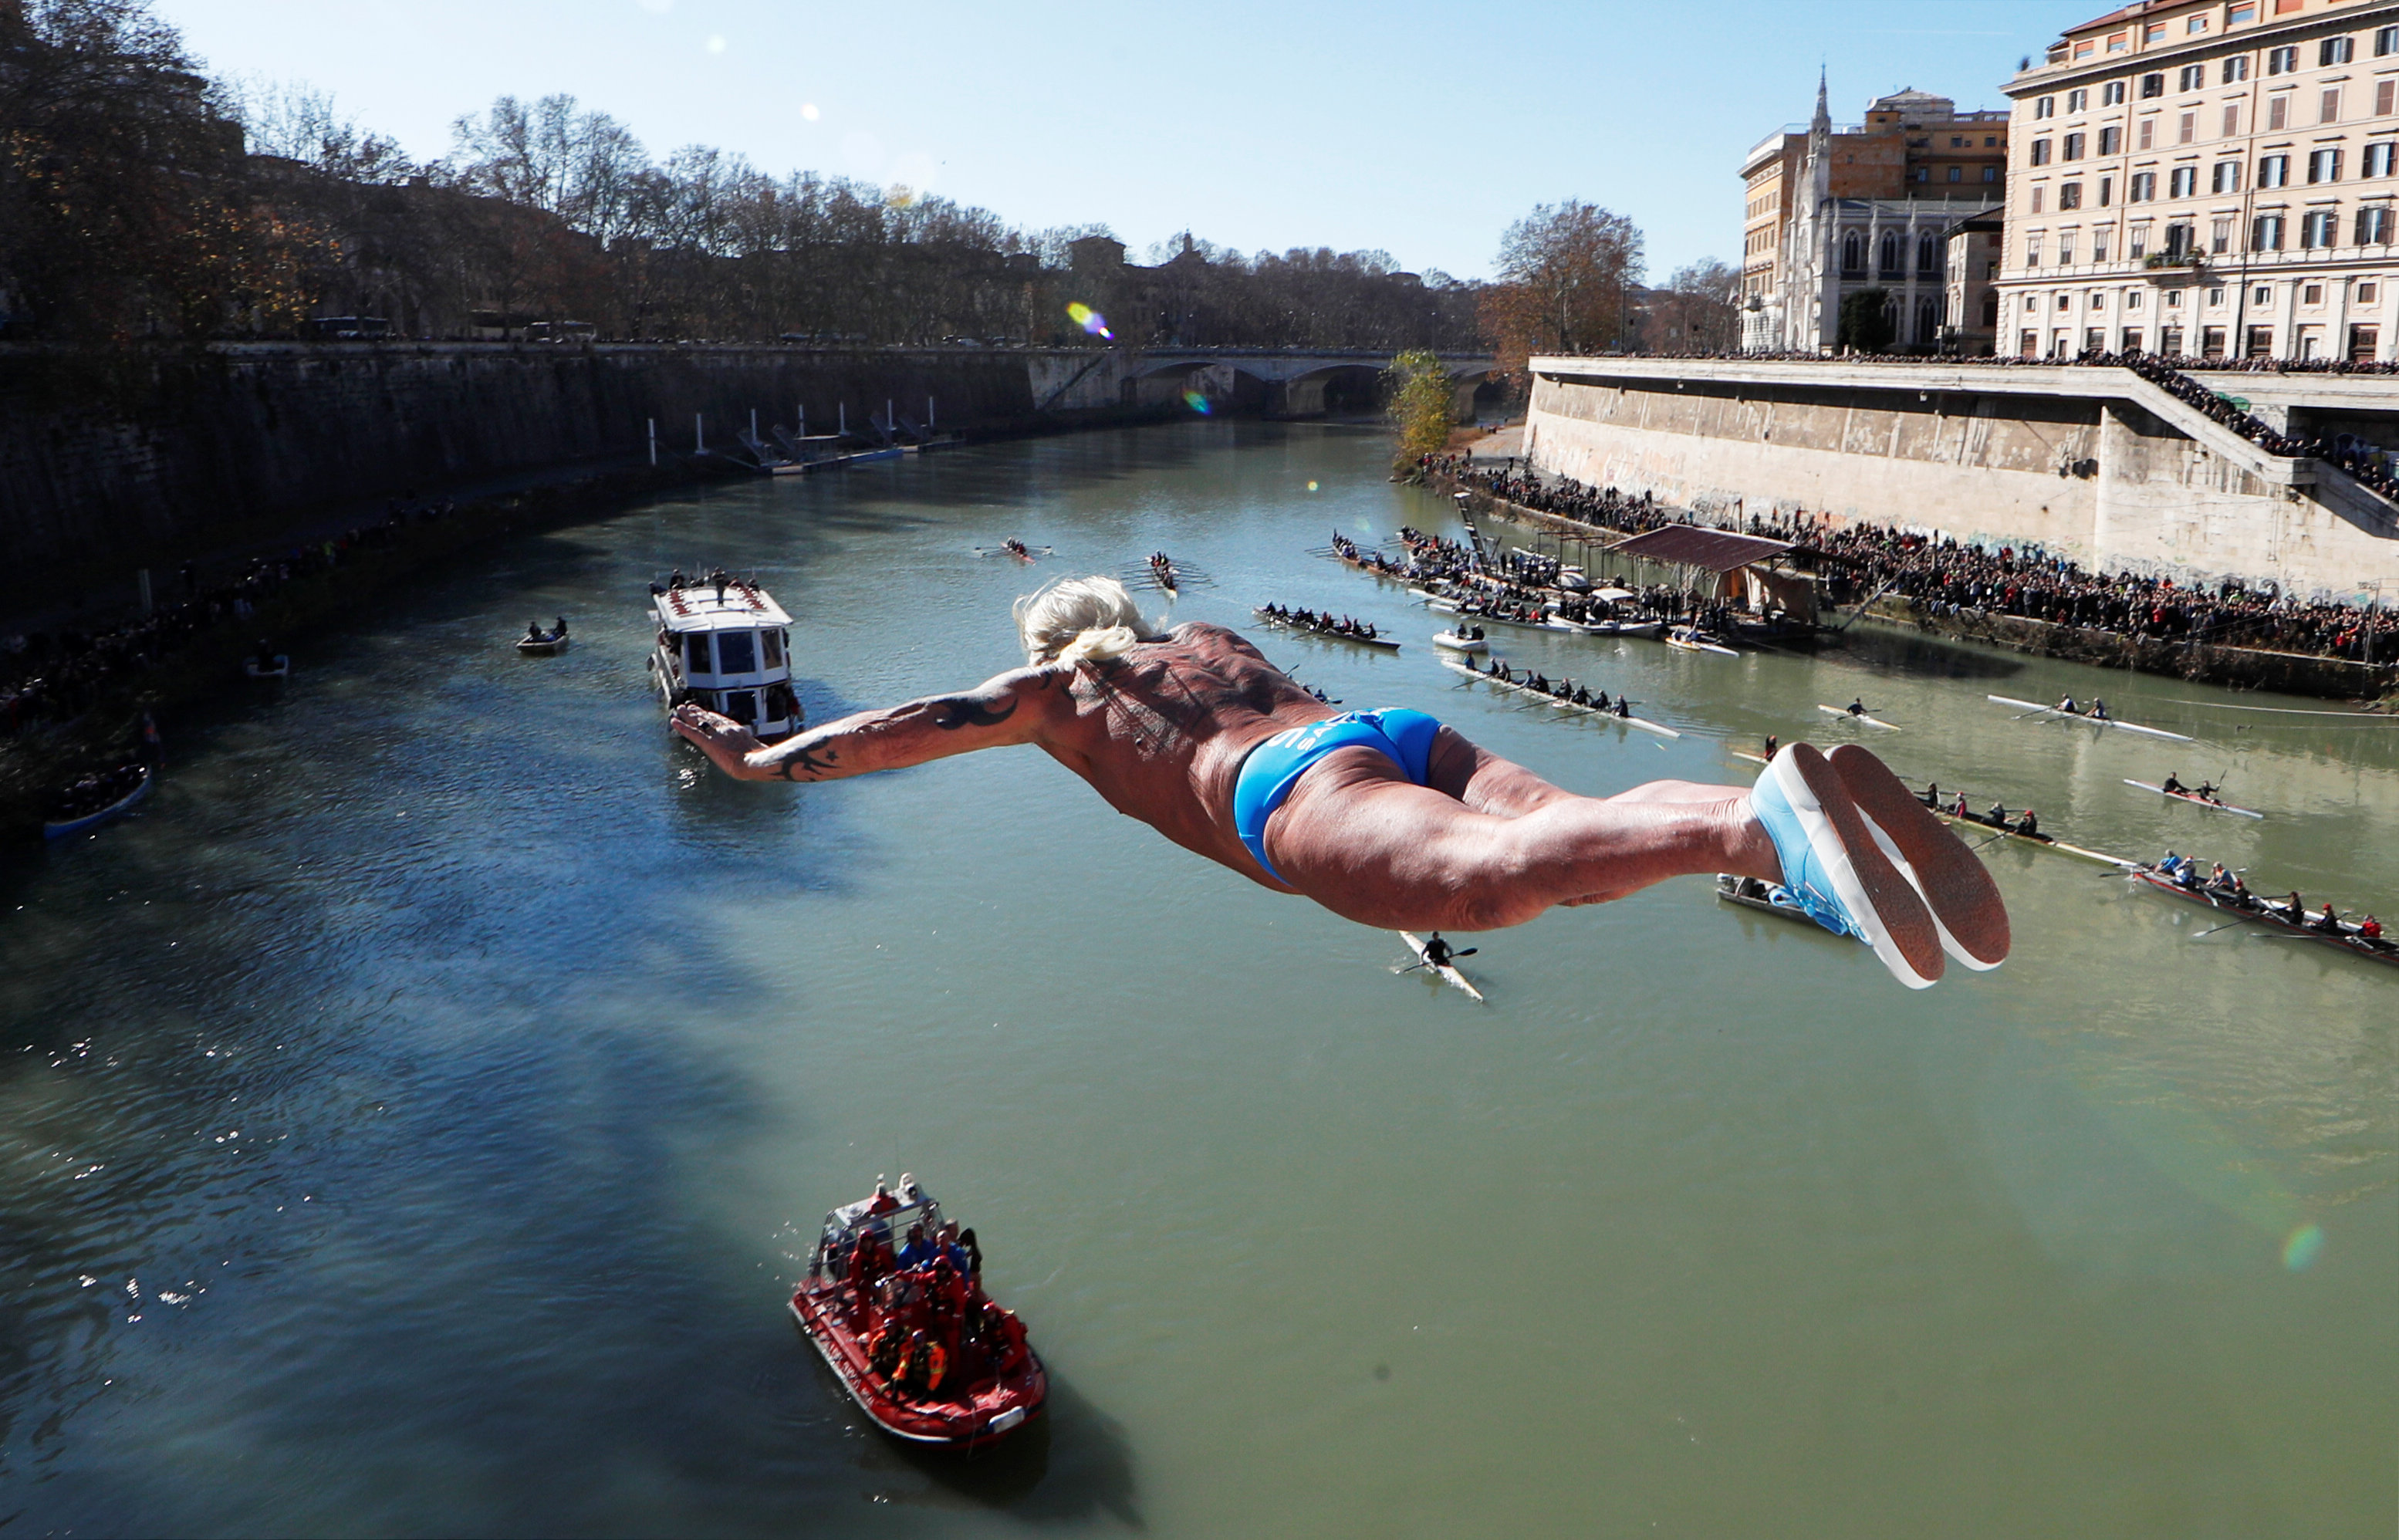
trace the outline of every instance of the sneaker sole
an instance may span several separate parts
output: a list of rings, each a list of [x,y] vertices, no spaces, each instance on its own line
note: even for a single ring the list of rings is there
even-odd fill
[[[1916,990],[1930,987],[1945,973],[1944,950],[1933,918],[1914,885],[1884,854],[1840,774],[1812,744],[1786,745],[1769,767],[1799,817],[1828,879],[1875,953],[1900,981]]]
[[[1921,895],[1947,953],[1972,969],[1986,970],[1999,966],[2012,952],[2011,925],[2002,897],[1982,860],[1870,751],[1857,745],[1841,745],[1827,759],[1854,803],[1891,847],[1884,851]]]

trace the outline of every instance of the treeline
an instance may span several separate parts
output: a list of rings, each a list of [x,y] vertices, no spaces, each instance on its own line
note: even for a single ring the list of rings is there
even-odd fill
[[[1183,236],[1152,266],[1130,264],[1104,227],[1022,231],[994,213],[937,196],[803,170],[772,177],[739,155],[695,145],[655,158],[626,124],[561,95],[525,103],[508,97],[456,122],[448,155],[421,164],[307,88],[210,81],[143,0],[0,0],[0,326],[9,337],[119,340],[289,335],[326,330],[431,337],[520,334],[530,326],[604,337],[748,341],[799,337],[867,344],[1103,340],[1067,313],[1076,302],[1102,312],[1114,341],[1196,345],[1476,346],[1476,285],[1403,272],[1386,253],[1301,250],[1248,257]]]

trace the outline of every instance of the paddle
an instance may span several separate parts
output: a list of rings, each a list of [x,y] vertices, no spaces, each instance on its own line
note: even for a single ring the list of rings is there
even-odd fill
[[[1420,959],[1417,963],[1393,970],[1395,974],[1403,975],[1430,966],[1427,960]],[[1451,961],[1477,954],[1480,949],[1476,947],[1454,951],[1451,954]]]

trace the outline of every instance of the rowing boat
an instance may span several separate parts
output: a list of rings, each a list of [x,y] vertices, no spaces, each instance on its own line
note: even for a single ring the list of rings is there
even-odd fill
[[[2223,803],[2216,799],[2202,797],[2187,790],[2169,790],[2162,785],[2125,778],[2123,783],[2159,793],[2169,798],[2186,802],[2210,810],[2259,819],[2263,819],[2265,816],[2260,812]]]
[[[1902,731],[1898,726],[1882,721],[1869,714],[1820,703],[1817,709],[1825,714],[1889,731]]]
[[[1417,957],[1419,966],[1453,987],[1461,991],[1477,1002],[1483,1002],[1484,998],[1472,983],[1453,965],[1435,965],[1430,962],[1425,941],[1413,933],[1399,930],[1397,933]]]
[[[1743,891],[1744,879],[1735,874],[1717,873],[1715,897],[1720,901],[1785,919],[1799,921],[1819,929],[1824,929],[1799,904],[1789,889],[1779,884],[1762,883],[1763,897]]]
[[[1431,641],[1435,647],[1464,654],[1480,654],[1487,651],[1487,641],[1481,638],[1464,637],[1454,631],[1445,630],[1433,634]]]
[[[1950,824],[1968,828],[2123,870],[2136,869],[2139,863],[2071,844],[2043,833],[2025,834],[2013,829],[1995,825],[1979,815],[1960,815],[1935,805],[1929,810]]]
[[[2100,718],[2079,712],[2069,712],[2038,703],[1987,694],[1986,700],[2017,709],[2028,715],[2040,715],[2065,722],[2083,723],[2103,728],[2112,728],[2178,742],[2194,742],[2192,737],[2161,729],[2126,722],[2111,717]]]
[[[1527,684],[1496,676],[1445,656],[1442,661],[1445,668],[1492,686],[1519,693],[1559,709],[1585,713],[1668,738],[1680,738],[1679,731],[1646,720],[1561,698]]]
[[[141,771],[139,778],[129,791],[105,806],[87,814],[66,818],[45,821],[44,835],[46,840],[56,840],[69,837],[121,816],[146,796],[152,788],[154,777],[151,769],[144,765]]]
[[[1665,639],[1668,645],[1686,651],[1705,652],[1738,657],[1738,652],[1713,640],[1705,633],[1690,627],[1677,627],[1667,632]]]
[[[2353,924],[2336,921],[2337,930],[2319,930],[2311,924],[2302,924],[2259,902],[2245,906],[2204,886],[2184,886],[2146,865],[2137,865],[2127,874],[2155,890],[2297,937],[2333,946],[2353,954],[2388,965],[2399,965],[2399,944],[2361,936]],[[2324,911],[2307,917],[2319,920]]]
[[[1275,615],[1263,607],[1255,607],[1253,614],[1267,624],[1297,632],[1324,639],[1354,643],[1393,652],[1400,651],[1401,644],[1395,641],[1349,633],[1339,630],[1310,626],[1291,618]]]

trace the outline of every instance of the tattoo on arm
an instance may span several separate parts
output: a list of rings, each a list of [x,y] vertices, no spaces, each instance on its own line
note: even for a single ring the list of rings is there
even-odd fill
[[[829,747],[804,748],[777,765],[778,772],[786,781],[814,780],[835,772],[838,751]]]
[[[955,696],[940,698],[928,703],[928,718],[934,726],[946,731],[955,731],[967,726],[985,727],[994,726],[1005,722],[1013,715],[1017,703],[1010,698],[996,709],[975,696]]]

